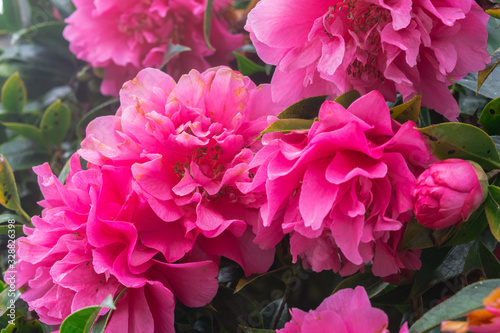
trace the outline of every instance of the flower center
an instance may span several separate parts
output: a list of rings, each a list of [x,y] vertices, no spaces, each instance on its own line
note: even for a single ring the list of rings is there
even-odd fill
[[[217,144],[211,146],[195,147],[187,157],[185,163],[177,162],[174,167],[174,172],[179,178],[180,181],[184,176],[187,171],[194,179],[193,175],[190,171],[190,165],[192,161],[199,166],[201,172],[208,178],[221,180],[223,175],[222,171],[225,169],[224,165],[219,163],[219,158],[223,153],[221,146]]]
[[[377,62],[378,56],[382,51],[381,46],[380,33],[388,20],[390,19],[390,14],[388,10],[359,0],[344,0],[330,7],[326,15],[324,16],[323,27],[328,37],[332,38],[339,35],[343,37],[346,44],[346,48],[353,47],[357,48],[347,69],[348,75],[361,78],[362,74],[367,74],[383,80]]]

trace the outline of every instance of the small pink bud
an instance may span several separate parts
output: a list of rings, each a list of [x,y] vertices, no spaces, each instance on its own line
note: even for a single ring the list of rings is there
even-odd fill
[[[453,225],[457,225],[468,219],[472,212],[476,210],[486,198],[488,182],[487,176],[479,165],[474,162],[457,159],[448,159],[432,165],[417,178],[417,185],[413,193],[414,212],[418,222],[429,228],[441,229]]]

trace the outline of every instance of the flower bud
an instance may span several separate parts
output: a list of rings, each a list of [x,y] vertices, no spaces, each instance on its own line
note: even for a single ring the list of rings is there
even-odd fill
[[[457,225],[468,219],[472,212],[476,210],[486,198],[487,194],[488,181],[487,176],[479,165],[474,162],[457,159],[448,159],[432,165],[417,178],[417,185],[413,193],[414,212],[418,222],[429,228],[441,229],[453,225]]]

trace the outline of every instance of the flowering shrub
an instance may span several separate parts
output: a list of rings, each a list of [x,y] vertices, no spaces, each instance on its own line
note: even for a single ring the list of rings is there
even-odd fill
[[[487,0],[134,0],[0,1],[0,206],[0,271],[6,283],[0,283],[0,332],[91,333],[376,332],[425,333],[439,331],[458,333],[499,331],[500,242],[500,111],[499,24],[500,4]]]
[[[298,0],[292,4],[284,0],[262,0],[248,17],[247,29],[260,57],[266,62],[278,66],[272,80],[273,100],[285,106],[305,97],[324,94],[337,96],[353,88],[363,93],[378,89],[387,100],[395,100],[397,90],[407,102],[421,91],[423,105],[434,109],[450,119],[455,119],[459,115],[458,105],[446,88],[452,81],[461,79],[469,72],[482,70],[489,59],[485,49],[487,37],[485,26],[488,17],[473,0],[449,1],[422,1],[316,0],[312,6],[309,0]]]
[[[215,50],[208,49],[203,34],[203,16],[207,0],[132,0],[113,2],[72,0],[77,10],[65,21],[69,24],[65,27],[64,36],[70,43],[70,50],[80,59],[87,61],[94,67],[104,67],[104,78],[101,88],[103,94],[117,95],[123,83],[133,78],[140,69],[147,67],[161,67],[170,46],[181,45],[191,49],[176,56],[166,64],[166,71],[176,79],[192,69],[203,70],[216,65],[227,64],[231,53],[242,45],[242,36],[229,34],[227,24],[222,17],[222,10],[231,3],[227,0],[216,0],[214,7],[218,14],[213,19],[210,38]]]
[[[413,121],[401,125],[391,120],[388,107],[380,93],[372,92],[356,100],[347,110],[338,103],[328,101],[323,104],[319,112],[319,121],[314,123],[308,133],[268,134],[263,138],[265,147],[258,152],[251,166],[258,167],[251,189],[258,191],[264,188],[268,199],[261,209],[261,222],[256,228],[258,241],[265,247],[273,247],[285,234],[290,234],[291,253],[302,258],[305,267],[311,267],[314,271],[331,270],[346,275],[352,274],[369,262],[373,262],[373,273],[381,277],[397,273],[401,268],[418,269],[420,265],[417,254],[398,250],[404,225],[410,218],[412,205],[411,196],[416,184],[415,176],[427,165],[430,157],[429,148],[424,137],[416,130]]]

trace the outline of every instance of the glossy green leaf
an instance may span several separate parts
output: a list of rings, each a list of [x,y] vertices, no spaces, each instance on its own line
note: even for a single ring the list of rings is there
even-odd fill
[[[350,91],[344,93],[338,96],[334,101],[342,105],[343,107],[347,109],[354,101],[361,97],[360,93],[358,91],[354,90],[350,90]]]
[[[464,244],[449,248],[430,248],[423,251],[421,256],[421,260],[423,264],[421,269],[417,271],[412,289],[412,295],[417,296],[439,283],[455,277],[462,273],[466,258],[468,252],[471,244]]]
[[[11,228],[7,225],[0,225],[0,235],[5,235],[9,234],[9,229],[10,230],[14,230],[15,232],[15,236],[16,238],[20,237],[25,236],[22,225],[15,225],[13,229]],[[10,232],[11,234],[12,232],[12,231]]]
[[[258,279],[262,277],[267,276],[280,271],[290,268],[289,266],[285,266],[280,268],[260,274],[255,274],[251,276],[247,277],[244,277],[239,280],[237,285],[235,288],[234,293],[238,293],[239,292],[246,286]]]
[[[500,97],[489,102],[484,108],[478,121],[488,133],[492,135],[496,135],[500,134]]]
[[[277,116],[280,119],[293,119],[297,118],[302,119],[313,119],[317,117],[321,106],[326,99],[327,95],[320,95],[322,96],[317,96],[303,99],[293,104],[288,107]]]
[[[482,307],[483,306],[482,301],[495,289],[500,285],[500,279],[492,279],[490,280],[481,281],[468,286],[458,292],[453,296],[438,304],[423,315],[410,329],[410,333],[423,333],[441,324],[442,321],[456,319],[464,316],[468,313]]]
[[[337,285],[332,293],[333,294],[342,289],[350,288],[353,289],[358,286],[364,287],[367,293],[370,298],[376,295],[389,285],[389,283],[385,282],[379,277],[375,276],[370,272],[359,272],[349,277],[345,278]]]
[[[102,303],[98,306],[92,306],[83,308],[73,313],[66,318],[63,322],[60,327],[60,333],[89,333],[98,315],[102,308],[116,309],[115,308],[113,301],[112,295],[108,295]]]
[[[412,219],[407,225],[405,231],[401,248],[406,249],[421,249],[440,246],[444,243],[452,231],[451,228],[440,229],[436,229],[426,228],[421,224],[414,219]]]
[[[105,329],[110,318],[114,310],[110,309],[105,315],[99,317],[96,321],[92,328],[92,329],[91,333],[104,333]],[[113,301],[116,305],[118,301],[124,293],[128,288],[125,288],[119,292],[117,296],[116,295]]]
[[[3,144],[0,145],[0,153],[4,155],[9,162],[13,170],[31,169],[34,166],[42,164],[50,159],[46,148],[24,137],[17,137]]]
[[[14,302],[19,298],[21,294],[20,291],[16,290],[13,291],[8,285],[0,294],[0,311],[1,313],[5,312],[12,303],[12,302],[16,303]]]
[[[65,58],[71,58],[71,53],[69,50],[69,43],[63,37],[63,31],[66,25],[60,21],[50,21],[34,25],[13,34],[12,41],[13,44],[24,42],[41,45]]]
[[[262,317],[259,310],[252,300],[243,295],[243,293],[236,293],[231,289],[220,285],[216,296],[210,303],[215,310],[215,315],[220,324],[223,325],[228,332],[236,332],[239,326],[239,325],[248,326],[249,317],[251,319],[253,327],[262,328]]]
[[[467,243],[478,238],[482,232],[486,227],[488,225],[488,221],[486,217],[485,212],[484,206],[482,206],[471,215],[468,220],[460,224],[458,228],[454,227],[453,226],[454,232],[451,238],[444,243],[444,246],[453,246]]]
[[[488,9],[484,11],[489,14],[491,16],[495,18],[500,19],[500,8],[491,8],[493,9]]]
[[[182,53],[184,52],[191,51],[191,48],[178,44],[172,44],[170,39],[166,48],[160,68],[160,69],[164,68],[171,59],[177,55]]]
[[[239,326],[243,332],[244,333],[274,333],[277,331],[275,330],[263,329],[259,329],[243,326]]]
[[[211,44],[210,41],[210,36],[212,23],[213,11],[213,0],[207,0],[204,15],[204,23],[203,28],[204,36],[206,44],[209,49],[214,51],[215,50]]]
[[[390,109],[391,117],[392,118],[401,123],[404,123],[408,121],[412,121],[416,123],[418,120],[420,112],[422,95],[416,95],[413,99],[403,104],[394,107]]]
[[[488,186],[489,194],[486,200],[485,207],[486,216],[492,233],[495,238],[500,242],[500,188],[496,186],[490,185]]]
[[[10,76],[4,84],[2,88],[1,95],[1,102],[4,108],[7,112],[19,114],[23,111],[27,98],[26,88],[23,81],[20,77],[19,73],[16,72]]]
[[[313,119],[279,119],[271,124],[268,128],[261,132],[261,136],[267,133],[278,132],[289,133],[293,130],[295,131],[308,130],[310,129],[315,120]]]
[[[236,52],[232,53],[235,55],[237,61],[238,69],[239,72],[246,76],[249,76],[253,74],[258,72],[262,72],[266,73],[266,68],[263,66],[257,64],[251,60],[244,56]]]
[[[500,158],[493,140],[482,130],[472,125],[461,123],[443,123],[419,129],[429,140],[431,147],[431,152],[438,158],[442,160],[450,158],[456,158],[475,161],[479,164],[486,170],[500,168]]]
[[[481,71],[478,72],[478,82],[477,89],[476,93],[478,93],[481,87],[488,77],[490,75],[500,62],[500,49],[497,49],[490,55],[491,61],[489,64],[487,64],[485,69]]]
[[[39,128],[32,125],[31,124],[17,123],[2,122],[1,124],[6,127],[27,138],[28,138],[45,146],[48,146],[48,143],[44,136]]]
[[[14,32],[22,28],[23,26],[21,14],[21,4],[19,0],[5,0],[0,3],[3,6],[2,13],[0,16],[0,32]]]
[[[71,113],[68,107],[59,100],[58,100],[48,107],[44,113],[40,125],[40,129],[45,138],[50,142],[59,146],[66,136],[70,125]]]
[[[9,209],[17,212],[21,214],[22,212],[23,217],[27,217],[26,216],[21,207],[20,201],[18,193],[17,187],[13,173],[11,168],[8,162],[2,154],[0,154],[0,204]]]
[[[472,245],[467,255],[463,271],[464,274],[475,268],[478,268],[482,270],[487,278],[491,279],[494,278],[500,278],[500,263],[493,253],[489,250],[481,240],[477,239]]]
[[[15,222],[22,223],[26,222],[28,221],[24,221],[24,218],[18,215],[12,214],[1,214],[0,217],[0,224],[8,223],[10,221],[14,220]]]

